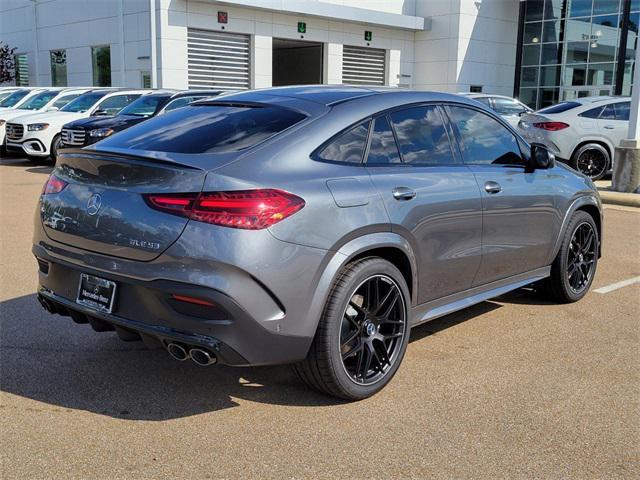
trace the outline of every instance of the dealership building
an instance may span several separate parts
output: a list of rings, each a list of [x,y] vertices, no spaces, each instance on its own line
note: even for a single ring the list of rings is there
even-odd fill
[[[478,91],[516,96],[535,108],[562,100],[596,94],[630,94],[640,21],[640,0],[161,0],[3,0],[0,4],[0,41],[16,48],[17,85],[102,86],[244,89],[295,84],[348,84],[381,85],[453,92]]]

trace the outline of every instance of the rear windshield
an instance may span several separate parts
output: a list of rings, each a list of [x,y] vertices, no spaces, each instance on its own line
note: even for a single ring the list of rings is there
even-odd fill
[[[105,96],[108,92],[91,92],[79,96],[79,97],[65,105],[60,111],[71,112],[84,112],[89,109],[93,107],[101,98]]]
[[[299,122],[305,118],[303,114],[279,107],[268,105],[252,106],[213,104],[203,104],[184,107],[141,123],[101,142],[105,148],[129,148],[149,151],[183,153],[188,154],[224,152],[230,152],[249,148]]]
[[[581,106],[581,103],[575,102],[562,102],[542,109],[537,111],[536,113],[548,114],[561,113],[572,109]]]

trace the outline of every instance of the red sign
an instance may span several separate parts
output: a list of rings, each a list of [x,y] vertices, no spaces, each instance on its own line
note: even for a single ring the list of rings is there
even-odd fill
[[[228,22],[228,13],[226,12],[218,11],[217,14],[218,23],[225,24],[229,23]]]

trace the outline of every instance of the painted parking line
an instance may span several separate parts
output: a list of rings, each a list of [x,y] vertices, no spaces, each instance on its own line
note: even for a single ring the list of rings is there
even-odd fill
[[[594,290],[594,292],[602,294],[606,294],[619,289],[636,283],[640,283],[640,276],[639,276],[611,284]]]

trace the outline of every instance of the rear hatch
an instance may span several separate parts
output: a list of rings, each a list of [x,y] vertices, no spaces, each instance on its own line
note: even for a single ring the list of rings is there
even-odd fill
[[[136,157],[128,155],[80,150],[66,151],[59,159],[53,174],[67,184],[59,193],[43,195],[40,206],[40,216],[46,235],[51,239],[64,244],[107,255],[135,260],[148,261],[157,257],[178,239],[188,222],[187,218],[154,210],[146,204],[144,194],[155,193],[200,193],[207,171],[186,162]]]

